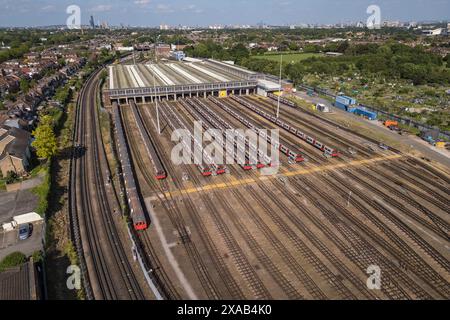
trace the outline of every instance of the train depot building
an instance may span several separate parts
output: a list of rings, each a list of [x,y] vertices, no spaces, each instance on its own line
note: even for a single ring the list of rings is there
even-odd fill
[[[187,58],[182,62],[171,61],[153,64],[119,65],[109,66],[109,81],[106,93],[111,103],[127,104],[132,101],[139,103],[152,103],[153,99],[175,101],[181,98],[194,97],[206,97],[210,96],[225,97],[232,95],[242,95],[257,94],[265,96],[269,93],[280,92],[279,78],[250,71],[246,69],[227,63],[209,59],[203,60]],[[282,81],[282,89],[293,87],[288,81]]]

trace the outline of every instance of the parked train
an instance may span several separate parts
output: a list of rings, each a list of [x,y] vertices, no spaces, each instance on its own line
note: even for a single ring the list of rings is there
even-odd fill
[[[135,230],[140,231],[148,228],[148,222],[146,217],[139,197],[129,155],[120,113],[119,107],[117,103],[113,103],[113,113],[116,130],[116,136],[119,158],[121,164],[123,177],[125,184],[126,195],[130,211],[130,216]]]
[[[166,179],[167,175],[165,170],[159,157],[154,146],[153,142],[145,129],[144,125],[136,105],[135,102],[131,102],[130,105],[133,115],[136,121],[137,127],[143,141],[144,141],[144,145],[152,163],[155,174],[155,178],[158,180]]]
[[[276,117],[265,112],[254,105],[246,101],[239,97],[235,96],[231,96],[232,99],[238,102],[244,106],[250,109],[266,119],[270,121],[294,135],[298,137],[322,151],[327,155],[334,157],[339,157],[339,152],[334,148],[328,146],[324,144],[318,140],[304,133],[300,130]]]
[[[192,140],[199,150],[202,150],[203,157],[206,161],[206,162],[215,173],[215,174],[220,175],[226,173],[226,169],[227,169],[225,164],[216,164],[215,162],[208,153],[204,150],[203,146],[202,141],[198,141],[191,131],[188,128],[188,126],[183,118],[179,117],[179,116],[178,112],[174,111],[171,106],[170,106],[165,102],[163,102],[164,106],[169,109],[169,111],[172,115],[177,121],[182,128],[187,130],[190,132],[191,138]],[[190,150],[194,150],[196,149],[192,149]]]
[[[171,128],[174,131],[181,128],[183,126],[179,122],[178,118],[174,114],[170,108],[167,104],[163,103],[164,107],[159,109],[163,117],[164,117]],[[211,167],[202,160],[202,164],[196,164],[198,169],[203,176],[211,176],[213,172]],[[181,142],[187,150],[194,150],[195,140],[191,137],[189,145],[187,143],[184,138]],[[191,153],[191,159],[194,160],[194,155],[195,154]]]
[[[268,93],[267,96],[272,99],[277,101],[280,100],[280,102],[293,108],[297,108],[297,105],[293,102],[287,99],[276,95],[271,93]]]
[[[210,123],[214,128],[222,131],[223,136],[219,137],[216,137],[216,141],[220,144],[229,155],[233,155],[236,161],[241,165],[242,169],[247,171],[253,169],[253,164],[255,164],[258,169],[265,167],[266,165],[260,162],[254,153],[250,153],[246,147],[252,148],[252,150],[257,152],[257,148],[249,142],[247,138],[240,133],[236,131],[237,137],[241,142],[240,144],[235,140],[233,144],[228,144],[224,139],[226,139],[225,132],[227,130],[233,130],[233,128],[224,120],[211,112],[209,108],[199,100],[195,102],[191,100],[187,100],[187,102],[181,100],[181,104],[194,116],[200,118],[203,122],[206,129],[211,128],[204,122]],[[270,164],[270,160],[267,156],[265,160],[268,166]],[[239,157],[243,155],[242,159]],[[195,112],[198,113],[194,115]]]
[[[293,147],[288,145],[285,143],[283,144],[272,140],[270,136],[265,134],[262,130],[258,128],[244,117],[243,117],[241,113],[234,110],[229,107],[214,97],[210,95],[209,99],[217,105],[237,119],[242,123],[253,131],[257,134],[263,137],[265,136],[268,142],[287,156],[292,160],[296,162],[302,162],[306,159],[299,153],[295,151]]]
[[[251,163],[256,164],[256,168],[259,169],[272,165],[270,157],[262,150],[258,148],[258,146],[251,142],[243,133],[239,131],[235,131],[237,138],[243,143],[236,143],[237,147],[241,151],[245,151],[248,161],[244,167],[244,170],[251,170],[252,168]],[[192,104],[197,111],[201,113],[206,113],[206,115],[217,120],[222,126],[229,130],[234,130],[234,128],[224,119],[214,112],[205,104],[197,98],[193,98],[197,104]],[[252,150],[251,154],[248,150]],[[202,107],[203,108],[199,108],[198,105]],[[257,157],[253,155],[257,154]]]

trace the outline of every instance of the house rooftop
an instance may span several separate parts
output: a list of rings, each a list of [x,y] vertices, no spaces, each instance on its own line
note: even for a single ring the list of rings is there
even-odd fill
[[[7,136],[11,136],[15,139],[9,143],[6,147],[4,153],[7,153],[12,156],[22,159],[26,156],[26,153],[29,146],[29,142],[31,137],[30,133],[24,130],[18,128],[12,127],[5,125],[0,125],[0,129],[8,130],[0,137],[0,141]],[[4,154],[0,155],[0,159],[3,158]]]

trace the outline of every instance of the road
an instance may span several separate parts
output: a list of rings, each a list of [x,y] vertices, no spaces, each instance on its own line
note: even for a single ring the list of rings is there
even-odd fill
[[[404,135],[400,135],[376,124],[376,122],[371,122],[339,109],[332,106],[332,104],[327,100],[316,96],[312,97],[308,96],[306,92],[302,91],[298,91],[295,95],[304,100],[310,102],[314,104],[321,103],[326,105],[332,108],[333,112],[343,115],[347,117],[353,121],[363,124],[369,128],[381,132],[386,135],[398,141],[408,147],[412,146],[412,148],[420,152],[427,158],[433,161],[435,161],[449,168],[450,168],[450,158],[444,154],[438,152],[432,149],[429,145],[425,144],[416,137],[412,136]]]

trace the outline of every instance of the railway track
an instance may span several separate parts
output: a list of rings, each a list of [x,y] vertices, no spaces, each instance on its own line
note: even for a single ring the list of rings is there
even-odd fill
[[[242,249],[234,237],[233,237],[229,228],[221,216],[217,212],[216,206],[207,194],[202,194],[201,197],[205,204],[208,210],[208,212],[212,214],[216,226],[221,236],[224,240],[231,255],[234,260],[236,266],[243,278],[251,289],[255,299],[270,300],[272,297],[270,293],[259,277],[256,273],[252,265],[251,265]],[[192,177],[197,188],[203,188],[193,169],[189,167],[190,176]],[[222,200],[218,199],[223,203]]]
[[[410,158],[406,160],[412,165],[416,167],[418,166],[422,168],[423,170],[427,171],[437,177],[443,181],[448,185],[450,184],[450,180],[449,176],[438,170],[434,168],[433,168],[427,164],[422,162],[417,159],[413,158]],[[450,190],[446,189],[449,191],[450,193]]]
[[[314,133],[315,136],[326,137],[327,142],[331,144],[336,144],[343,147],[343,151],[347,152],[349,148],[357,151],[365,157],[369,157],[374,155],[375,153],[366,147],[357,144],[353,141],[341,135],[336,136],[336,132],[331,130],[330,128],[319,122],[315,122],[313,126],[305,119],[301,118],[298,113],[295,113],[287,107],[285,108],[280,108],[280,115],[285,117],[285,119],[289,119],[289,122],[296,124],[301,130],[304,128],[310,132]],[[248,102],[254,104],[268,113],[274,114],[276,111],[275,106],[272,102],[252,97],[243,97]]]
[[[230,216],[229,222],[231,221],[240,234],[245,240],[251,250],[260,262],[267,270],[274,280],[287,296],[290,299],[302,299],[304,298],[292,285],[280,271],[278,267],[273,262],[265,252],[245,225],[244,222],[234,208],[228,201],[224,195],[219,192],[214,192],[214,199],[218,199],[218,201],[225,210]],[[271,239],[273,244],[277,244],[281,252],[285,253],[284,258],[288,257],[291,264],[295,264],[295,269],[290,266],[294,273],[301,267],[292,256],[286,256],[287,251],[269,229],[260,219],[259,221],[259,226],[267,236]],[[257,214],[253,208],[249,204],[239,193],[232,189],[233,193],[247,212],[251,212],[250,216],[253,219]],[[198,121],[201,118],[195,118],[194,114],[189,112],[194,119]],[[305,280],[305,276],[301,279]],[[317,293],[318,288],[316,288]]]
[[[375,176],[369,171],[373,170],[361,169],[355,169],[354,173],[348,170],[344,172],[354,180],[356,180],[380,197],[409,217],[413,219],[422,225],[445,239],[449,239],[449,224],[443,219],[425,207],[412,197],[403,193]],[[413,207],[418,211],[423,213],[428,219],[424,218],[411,210],[391,196],[394,195]],[[387,191],[383,191],[381,188],[375,185],[377,184]],[[364,179],[362,177],[369,179],[370,183]],[[438,208],[441,208],[443,205],[438,204]],[[385,178],[389,179],[389,176],[384,175]],[[383,175],[380,171],[377,173]],[[449,212],[444,209],[443,209],[444,212]],[[359,173],[359,177],[355,175]],[[425,195],[423,198],[427,198]]]
[[[105,186],[104,174],[108,169],[105,163],[106,157],[99,129],[99,122],[96,103],[99,70],[87,81],[80,95],[76,112],[74,143],[77,147],[72,159],[70,200],[71,206],[71,216],[78,221],[73,227],[78,229],[73,231],[74,235],[79,235],[80,250],[78,252],[81,260],[86,262],[85,282],[87,299],[144,299],[145,296],[137,280],[121,242],[114,222],[112,205]]]
[[[249,214],[250,219],[258,226],[261,231],[281,255],[286,263],[301,282],[314,299],[327,299],[325,295],[309,276],[302,268],[275,235],[268,227],[266,223],[260,218],[258,213],[249,205],[248,200],[243,198],[239,191],[235,190],[231,187],[232,192]],[[337,279],[317,257],[311,250],[304,245],[295,234],[271,208],[265,200],[251,187],[248,186],[244,188],[250,196],[262,206],[260,207],[272,217],[274,223],[293,240],[296,249],[303,253],[307,260],[313,264],[318,272],[337,287],[337,291],[345,298],[355,298],[345,286],[339,285]],[[244,176],[234,168],[231,169],[240,179]],[[240,221],[239,217],[233,216],[232,221]],[[227,209],[227,212],[232,211]],[[216,192],[216,197],[218,196]]]
[[[351,203],[389,238],[390,242],[383,239],[365,224],[358,220],[342,205],[335,199],[330,197],[323,191],[316,187],[315,190],[321,197],[329,202],[339,213],[344,214],[344,219],[348,220],[375,243],[379,244],[382,248],[398,259],[404,262],[407,269],[413,272],[427,284],[443,297],[447,296],[450,289],[449,283],[438,274],[420,257],[391,229],[377,217],[364,207],[353,197],[349,198]],[[346,183],[336,175],[330,174],[339,184],[335,183],[327,178],[327,183],[334,188],[338,187],[339,192],[344,199],[347,197],[347,193],[342,192],[342,186],[351,191],[363,200],[365,204],[369,205],[379,212],[386,216],[390,221],[397,225],[401,230],[405,225],[388,210],[376,202],[371,200],[367,195]],[[440,261],[445,265],[448,261],[437,253],[431,253],[435,260]],[[414,238],[419,241],[423,241],[416,233]],[[418,299],[423,298],[422,294],[418,294]],[[397,250],[391,245],[396,244]],[[408,278],[404,283],[410,283]]]
[[[256,211],[243,196],[240,192],[232,187],[230,187],[235,197],[241,202],[248,213],[249,217],[264,235],[269,242],[273,245],[275,249],[283,259],[286,264],[301,283],[310,295],[312,299],[321,300],[329,299],[325,294],[293,256],[286,247],[278,238]],[[276,216],[275,210],[272,209],[265,199],[259,195],[253,187],[246,186],[244,188],[249,195],[257,202],[266,214],[272,217]],[[288,227],[280,221],[277,225],[281,230],[286,231]],[[315,255],[309,251],[310,259],[316,262],[321,261],[314,259]],[[321,267],[318,269],[325,271],[325,266],[320,263],[316,263]],[[242,175],[233,168],[234,173],[242,179]],[[273,222],[280,220],[282,218],[278,217],[273,220]],[[301,251],[305,252],[304,247]],[[304,256],[308,256],[308,254],[304,254]]]
[[[447,259],[429,245],[415,232],[400,219],[375,201],[371,201],[368,196],[355,188],[350,187],[348,188],[376,210],[384,215],[391,222],[409,237],[417,244],[432,258],[440,264],[440,266],[446,270],[450,270],[450,264]],[[393,243],[398,243],[398,247],[404,251],[406,251],[407,245],[401,239],[379,220],[373,220],[378,222],[376,224],[383,230],[389,231],[387,235]],[[350,172],[346,172],[347,175],[359,183],[363,184],[364,181]],[[335,175],[331,175],[335,180],[342,183],[342,179]],[[328,181],[334,186],[337,185],[331,181]],[[437,232],[441,231],[439,228]],[[420,262],[424,263],[426,262],[422,261]],[[408,251],[412,253],[409,249]]]
[[[417,182],[414,183],[419,183],[423,185],[426,183],[431,186],[445,193],[450,196],[450,188],[448,183],[442,182],[439,177],[431,175],[428,173],[422,171],[425,169],[419,169],[404,162],[400,162],[397,167],[406,173],[414,177],[413,180]]]
[[[204,263],[189,235],[185,227],[187,225],[178,206],[177,202],[170,192],[170,187],[167,181],[161,181],[158,190],[161,195],[161,202],[169,213],[173,224],[177,229],[181,239],[186,239],[183,244],[187,250],[193,250],[190,254],[194,266],[197,265],[195,270],[200,281],[207,295],[212,298],[218,299],[222,296],[216,286],[209,273],[208,269]],[[201,217],[193,201],[188,194],[183,194],[183,202],[196,229],[203,244],[207,250],[218,273],[222,279],[230,297],[234,299],[244,299],[242,291],[225,265],[221,255],[203,225]],[[173,180],[177,189],[182,190],[184,186],[176,176],[174,168],[167,150],[163,149],[158,143],[156,147],[158,154],[161,155],[170,174],[174,175]],[[142,116],[142,109],[140,109],[141,114],[147,133],[152,135],[151,124],[148,116]],[[174,204],[174,206],[168,205],[169,204]],[[184,166],[190,168],[190,166]]]
[[[448,199],[434,189],[423,184],[406,175],[399,169],[397,165],[393,166],[382,164],[385,168],[387,168],[395,174],[388,176],[385,170],[378,171],[379,174],[385,177],[387,181],[391,180],[399,187],[403,190],[405,190],[409,193],[413,193],[414,195],[419,197],[445,212],[450,212],[450,207],[448,204]],[[396,177],[400,177],[406,181],[403,181]]]
[[[396,298],[400,297],[407,298],[408,296],[405,292],[401,292],[403,291],[397,286],[394,288],[389,288],[389,290],[387,290],[387,292],[392,298]],[[348,230],[341,228],[345,233],[346,231],[346,236],[348,237],[350,233],[349,234]],[[424,292],[420,292],[419,291],[418,296],[420,296],[420,294],[424,294],[423,296],[425,296]],[[353,240],[355,240],[354,237]],[[353,235],[352,233],[351,235]]]
[[[432,197],[429,196],[427,197],[434,200],[426,200],[432,203],[439,207],[436,200],[445,205],[449,202],[449,198],[436,191],[436,189],[443,191],[440,187],[430,187],[425,184],[419,180],[415,179],[407,174],[402,168],[401,162],[395,164],[395,166],[388,163],[383,163],[382,166],[393,172],[397,176],[402,178],[407,181],[413,186],[417,187],[422,191],[420,196],[423,197],[423,195],[428,194],[432,196]],[[414,190],[418,191],[413,188],[406,186],[407,189],[417,195],[418,195]],[[402,185],[399,184],[402,182],[397,179],[394,179],[396,184],[400,185],[400,186],[405,187],[402,183]],[[443,210],[446,211],[450,211],[450,210]]]
[[[360,223],[354,219],[348,224],[337,215],[337,211],[329,209],[325,204],[336,204],[332,198],[328,196],[303,176],[297,179],[303,183],[300,186],[298,181],[290,179],[291,182],[297,190],[303,190],[303,195],[320,210],[329,222],[340,235],[346,240],[347,244],[333,233],[334,232],[324,225],[318,227],[337,245],[341,252],[363,272],[371,265],[379,265],[384,271],[384,281],[381,290],[389,299],[411,299],[411,296],[401,288],[399,281],[405,282],[408,287],[413,281],[404,275],[397,266],[393,265],[383,254],[370,243],[350,227],[356,225],[357,227]],[[424,290],[412,288],[417,297],[422,298],[431,298]]]
[[[162,290],[168,299],[179,299],[180,296],[164,269],[157,254],[155,254],[155,249],[146,232],[139,232],[138,236],[144,247],[148,265],[152,268],[154,276],[158,285]],[[132,158],[137,164],[137,169],[135,166],[134,170],[138,171],[142,174],[141,177],[146,181],[146,187],[157,187],[156,183],[148,170],[148,166],[145,165],[142,157],[136,147],[138,145],[134,136],[130,128],[130,123],[127,116],[126,108],[120,108],[124,126],[125,133],[128,143],[129,149],[132,154]],[[142,184],[139,184],[139,187],[142,191]]]
[[[343,298],[348,299],[355,299],[355,296],[342,284],[338,278],[327,269],[309,248],[308,249],[290,229],[285,225],[281,224],[281,229],[285,231],[290,237],[293,241],[295,246],[301,251],[316,268],[320,274],[324,275],[325,278],[330,281]],[[268,188],[265,188],[266,194],[272,195],[273,202],[280,206],[281,210],[282,208],[284,212],[289,212],[289,209],[283,204],[280,205],[280,201],[274,196]],[[278,217],[276,218],[272,215],[275,222],[279,224],[283,220]],[[334,258],[334,263],[335,261],[338,269],[341,268],[340,263],[337,258]],[[304,225],[303,227],[305,233],[307,233]],[[296,219],[295,215],[290,217],[295,217],[294,220]],[[311,236],[312,232],[307,235]],[[253,195],[253,191],[249,193]],[[314,289],[310,289],[313,291],[318,289]],[[323,245],[322,248],[326,248]],[[328,250],[327,253],[331,253]]]
[[[353,287],[359,291],[363,295],[365,299],[376,299],[376,296],[368,290],[366,285],[361,279],[356,276],[354,272],[345,265],[327,245],[313,233],[299,216],[292,213],[290,209],[273,195],[269,193],[268,187],[264,185],[263,190],[267,191],[269,196],[273,202],[277,204],[293,223],[304,235],[319,251],[323,255],[326,257],[343,278],[341,278],[333,277],[334,282],[340,293],[348,296],[343,299],[356,299],[352,291],[346,290],[344,285],[341,282],[344,278],[351,283]],[[334,235],[332,231],[294,195],[288,192],[284,192],[289,201],[295,205],[304,214],[305,214],[315,227],[322,231],[326,236],[344,252],[348,247],[343,243],[341,239]],[[281,182],[273,180],[275,185],[282,190],[284,187]]]
[[[384,206],[351,186],[338,175],[333,173],[319,176],[322,181],[329,184],[341,197],[347,199],[345,189],[354,192],[358,198],[349,198],[349,202],[368,220],[368,224],[307,178],[302,177],[289,179],[295,189],[299,191],[320,210],[331,228],[318,218],[275,178],[273,185],[292,203],[344,254],[347,259],[357,266],[358,271],[352,269],[318,237],[310,230],[308,226],[279,199],[267,182],[258,183],[258,187],[265,192],[266,198],[259,195],[253,185],[242,187],[271,219],[301,254],[344,300],[361,298],[374,299],[380,297],[368,290],[362,275],[370,264],[377,264],[383,267],[384,276],[382,294],[390,299],[427,299],[450,296],[448,282],[435,271],[428,263],[405,242],[395,230],[399,230],[416,244],[444,270],[449,270],[448,260],[431,247],[416,233]],[[441,173],[430,170],[420,162],[412,161],[408,158],[399,169],[389,163],[381,165],[398,175],[393,186],[378,177],[389,178],[388,174],[377,168],[370,168],[369,173],[356,169],[344,173],[429,230],[448,237],[448,222],[415,200],[419,198],[448,213],[446,197],[440,193],[448,190],[433,190],[448,183],[448,179]],[[271,294],[239,245],[236,238],[243,238],[253,254],[269,273],[274,281],[290,299],[301,299],[305,297],[285,277],[278,266],[271,260],[249,228],[246,221],[221,191],[202,192],[205,181],[191,166],[185,165],[182,170],[187,171],[199,193],[199,197],[209,214],[208,219],[212,222],[232,256],[234,264],[256,299],[271,299]],[[192,234],[186,229],[187,221],[183,216],[183,211],[167,180],[157,183],[149,173],[134,146],[133,156],[149,190],[155,191],[175,228],[194,268],[201,285],[209,299],[220,299],[224,293],[202,260],[203,256],[193,244]],[[200,214],[197,203],[184,190],[184,184],[179,178],[171,162],[169,153],[158,144],[157,148],[172,175],[174,186],[179,189],[190,219],[194,223],[196,230],[226,288],[227,293],[234,298],[243,298],[244,294],[226,266],[208,231],[203,229],[206,220]],[[231,192],[245,211],[246,215],[273,247],[313,299],[324,299],[328,298],[266,223],[261,215],[238,190],[231,188]],[[308,244],[302,241],[293,229],[283,221],[281,214],[271,208],[269,202],[275,203],[307,240]],[[428,195],[417,189],[413,183],[421,178],[429,174],[428,180],[423,180],[430,185],[421,184]],[[311,152],[311,166],[322,165],[326,160]],[[351,147],[364,152],[360,154],[365,157],[376,154],[367,150],[363,143]],[[140,111],[149,135],[153,134],[149,118]],[[347,147],[351,141],[345,137],[332,137],[335,141],[340,141],[341,145]],[[227,213],[226,220],[218,210],[218,205]],[[318,249],[319,255],[309,248],[309,242]],[[420,167],[415,173],[407,172],[415,166]],[[369,206],[378,212],[376,215],[367,210]],[[383,235],[375,234],[376,229],[381,230]],[[235,168],[230,169],[242,178]],[[224,177],[227,186],[231,179]],[[290,143],[295,140],[288,133]],[[137,145],[136,141],[131,139],[130,144]],[[412,186],[406,185],[403,180],[410,182]],[[324,264],[322,256],[330,263]],[[398,266],[392,258],[399,259]],[[234,238],[234,229],[239,236]],[[170,140],[165,132],[165,140]],[[403,193],[399,187],[407,191]],[[252,171],[251,176],[257,177]]]
[[[268,300],[272,298],[271,294],[269,292],[257,274],[245,255],[242,249],[238,244],[236,240],[232,235],[230,229],[221,216],[217,213],[216,206],[211,199],[208,194],[201,193],[201,199],[207,207],[209,212],[212,216],[215,224],[220,234],[224,240],[233,258],[238,269],[243,276],[243,277],[249,285],[256,299],[261,299]],[[196,175],[191,166],[187,165],[187,168],[197,188],[202,188],[202,184]],[[216,198],[223,204],[223,195],[216,195]]]

